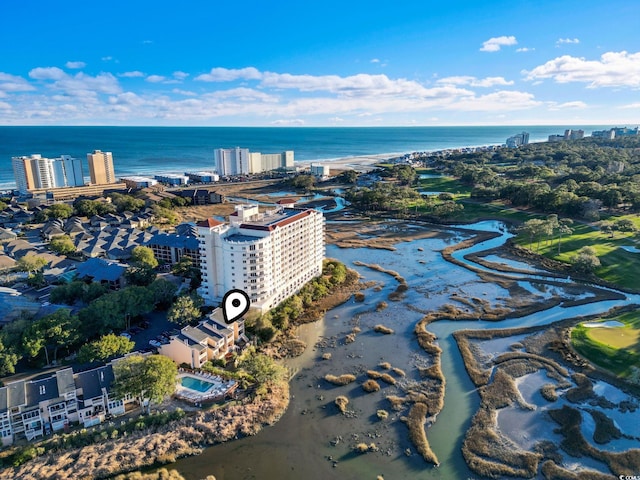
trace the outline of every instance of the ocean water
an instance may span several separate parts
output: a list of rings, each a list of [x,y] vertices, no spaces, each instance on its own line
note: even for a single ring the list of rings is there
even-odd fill
[[[96,149],[113,152],[116,175],[121,176],[136,174],[152,175],[161,172],[183,173],[188,170],[210,170],[214,169],[213,152],[216,148],[246,147],[252,152],[275,153],[294,149],[296,160],[327,160],[355,156],[429,151],[466,146],[499,145],[504,143],[507,137],[523,131],[530,132],[530,142],[545,141],[550,134],[562,134],[566,128],[583,129],[588,136],[592,131],[608,128],[612,126],[572,126],[493,126],[471,127],[264,127],[62,127],[55,126],[37,127],[0,127],[0,189],[14,188],[15,184],[10,157],[34,154],[41,154],[47,157],[57,157],[63,154],[86,159],[86,154]],[[88,166],[85,159],[84,175],[88,177]]]

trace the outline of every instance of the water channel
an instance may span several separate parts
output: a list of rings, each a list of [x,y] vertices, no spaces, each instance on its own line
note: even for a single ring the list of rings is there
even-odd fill
[[[508,319],[498,323],[483,321],[439,321],[428,326],[436,334],[442,351],[442,367],[446,380],[445,407],[427,432],[429,442],[441,462],[439,469],[428,465],[413,451],[404,424],[398,420],[400,413],[391,410],[384,396],[400,394],[398,386],[384,385],[380,392],[364,395],[359,382],[343,387],[329,386],[323,379],[325,374],[353,373],[360,376],[383,360],[407,372],[404,383],[419,379],[416,366],[424,365],[425,355],[416,343],[413,328],[424,312],[436,310],[456,296],[482,299],[499,306],[510,292],[499,285],[482,280],[471,270],[445,261],[440,254],[441,249],[473,236],[472,229],[500,233],[496,238],[455,253],[455,258],[469,264],[464,255],[500,246],[510,235],[502,223],[483,222],[466,227],[450,228],[437,237],[398,243],[395,251],[366,249],[343,249],[327,246],[327,257],[333,257],[358,270],[365,280],[378,281],[378,289],[367,289],[364,303],[349,302],[327,313],[324,321],[305,326],[300,334],[311,342],[303,355],[289,362],[288,366],[298,372],[291,381],[291,404],[277,425],[266,428],[257,435],[209,448],[202,455],[183,459],[172,465],[188,480],[200,479],[211,473],[219,480],[239,479],[332,478],[350,479],[401,478],[429,479],[474,478],[463,459],[460,450],[464,434],[479,403],[479,397],[466,372],[452,333],[460,329],[504,328],[550,324],[561,319],[604,312],[615,306],[640,302],[640,295],[628,295],[622,300],[610,300],[568,307],[561,304],[525,317]],[[500,274],[516,279],[533,298],[545,299],[538,286],[546,280],[556,282],[554,291],[570,300],[580,297],[572,283],[571,293],[564,292],[557,279],[532,268],[531,273]],[[398,284],[388,275],[363,267],[353,267],[356,260],[395,271],[405,278],[410,288],[401,302],[388,302],[387,297]],[[346,395],[350,400],[349,409],[355,413],[351,418],[338,413],[333,403],[336,395]],[[363,455],[353,453],[353,445],[361,441],[376,443],[379,450]],[[380,335],[373,332],[373,326],[380,323],[395,329],[395,335]],[[344,338],[356,325],[360,329],[355,342],[345,345]],[[391,417],[383,423],[376,418],[376,409],[388,409]],[[376,305],[384,299],[390,305],[384,310],[376,311]],[[332,353],[331,360],[321,360],[321,354]],[[489,267],[473,264],[475,268],[491,271]],[[312,347],[318,337],[323,341],[316,348]]]

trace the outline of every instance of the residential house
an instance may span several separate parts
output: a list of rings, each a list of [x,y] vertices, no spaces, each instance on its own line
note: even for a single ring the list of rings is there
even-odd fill
[[[162,345],[159,349],[159,353],[170,358],[179,364],[186,363],[192,368],[201,368],[207,361],[224,358],[235,351],[248,342],[245,332],[244,319],[240,319],[229,325],[224,321],[221,309],[218,308],[212,312],[208,318],[195,327],[188,326],[183,328],[178,335],[172,336],[169,343]]]
[[[181,224],[176,227],[176,233],[156,233],[146,244],[147,247],[151,248],[156,259],[161,263],[170,265],[174,265],[179,262],[182,258],[186,257],[190,259],[192,263],[196,268],[200,268],[200,252],[196,226],[191,224]]]
[[[109,415],[117,416],[125,413],[126,405],[133,402],[133,397],[129,395],[122,399],[116,399],[109,392],[114,379],[112,363],[87,371],[74,374],[72,368],[66,368],[44,377],[32,380],[21,380],[9,383],[0,389],[0,438],[3,446],[11,445],[19,438],[25,438],[30,441],[67,428],[71,423],[82,423],[85,428],[101,423]]]
[[[67,368],[47,377],[30,381],[21,380],[10,383],[0,389],[0,435],[3,445],[11,445],[17,437],[23,436],[28,440],[32,440],[43,435],[48,432],[61,430],[71,423],[78,421],[78,415],[75,385],[72,368]]]
[[[75,279],[91,282],[96,282],[104,285],[113,290],[118,290],[126,285],[125,274],[127,266],[119,263],[98,258],[92,258],[78,265]]]

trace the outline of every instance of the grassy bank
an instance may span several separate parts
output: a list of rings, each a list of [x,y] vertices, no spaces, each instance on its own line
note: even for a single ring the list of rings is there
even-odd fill
[[[637,381],[635,377],[640,366],[640,311],[631,311],[617,316],[607,317],[606,321],[618,321],[624,325],[619,327],[586,327],[581,323],[571,330],[571,344],[576,351],[593,363],[614,373],[624,378],[632,378]]]

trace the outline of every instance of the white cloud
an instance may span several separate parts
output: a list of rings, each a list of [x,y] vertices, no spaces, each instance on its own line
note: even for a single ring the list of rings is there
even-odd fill
[[[95,97],[98,93],[107,94],[112,94],[119,93],[121,89],[116,78],[111,73],[102,73],[94,77],[80,72],[73,76],[68,74],[56,67],[39,67],[32,69],[29,73],[29,77],[42,81],[52,81],[52,83],[47,85],[54,90],[61,91],[66,95],[72,96],[89,97]]]
[[[527,109],[539,106],[541,102],[535,100],[534,95],[527,92],[513,91],[500,91],[481,96],[461,99],[451,104],[449,109],[467,111],[481,111],[486,112],[507,111]]]
[[[33,69],[29,73],[29,77],[38,80],[60,80],[69,76],[61,69],[57,67],[38,67]]]
[[[221,67],[212,68],[208,74],[202,74],[196,77],[195,80],[209,82],[226,82],[240,79],[245,80],[259,80],[262,75],[255,67],[248,67],[240,69],[229,69]]]
[[[198,94],[192,91],[184,90],[175,88],[171,91],[174,93],[179,95],[188,96],[195,96]]]
[[[285,126],[289,125],[300,126],[305,125],[306,122],[302,119],[279,119],[281,120],[276,120],[271,122],[270,124],[276,126]]]
[[[483,43],[483,45],[480,49],[480,51],[491,52],[499,51],[502,46],[509,46],[517,44],[516,36],[501,36],[491,38]]]
[[[182,80],[186,79],[189,75],[189,73],[184,72],[180,71],[176,71],[172,74],[175,79]]]
[[[27,80],[22,77],[0,72],[0,93],[4,94],[7,92],[23,92],[35,90],[35,89]]]
[[[145,77],[145,75],[143,72],[139,71],[128,71],[130,72],[125,72],[121,74],[118,75],[121,77],[132,78]]]
[[[81,69],[85,67],[86,65],[86,63],[81,61],[68,61],[65,65],[67,68],[72,69]]]
[[[340,123],[344,122],[344,119],[340,117],[333,117],[329,119],[329,122],[334,123]]]
[[[231,89],[218,91],[207,94],[204,96],[219,99],[227,99],[231,98],[249,102],[253,101],[270,102],[277,102],[277,98],[261,91],[249,88],[242,87]]]
[[[508,81],[502,77],[488,77],[481,79],[471,76],[454,76],[450,77],[445,77],[440,79],[435,83],[447,85],[465,85],[473,87],[481,87],[488,88],[494,86],[504,86],[513,85],[515,81]]]
[[[549,61],[529,71],[522,71],[528,80],[537,80],[550,78],[559,83],[579,82],[587,83],[589,88],[604,87],[625,87],[640,88],[640,52],[630,53],[623,51],[621,52],[608,52],[602,55],[599,60],[591,60],[565,55]]]
[[[535,48],[524,47],[516,49],[516,52],[523,53],[521,52],[526,52],[535,51]]]
[[[556,111],[566,109],[583,109],[589,107],[586,103],[582,101],[573,101],[569,102],[558,104],[551,102],[549,106],[549,110]]]
[[[164,82],[166,79],[166,77],[159,75],[150,75],[144,80],[151,83],[157,83]]]
[[[556,41],[556,45],[565,44],[579,44],[580,42],[581,41],[577,38],[572,38],[574,39],[568,38],[560,38]]]
[[[370,60],[370,63],[380,63],[380,60],[378,58],[374,58]]]
[[[105,56],[100,58],[102,59],[100,60],[107,62],[111,61],[112,59],[113,61],[113,57],[111,56]]]
[[[12,108],[10,104],[5,102],[0,102],[0,110],[11,110]]]
[[[621,107],[618,108],[625,109],[640,109],[640,102],[636,102],[638,103],[633,103],[621,106]]]

